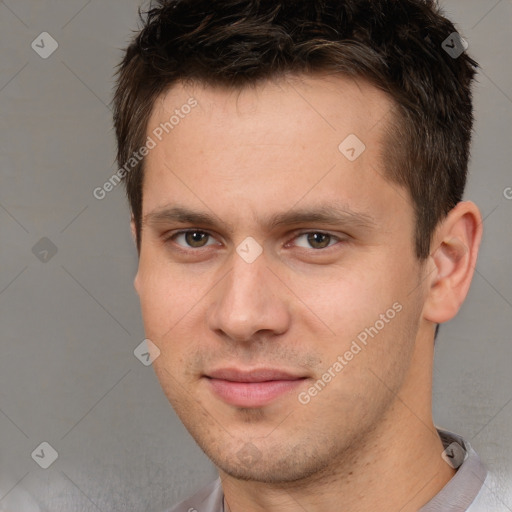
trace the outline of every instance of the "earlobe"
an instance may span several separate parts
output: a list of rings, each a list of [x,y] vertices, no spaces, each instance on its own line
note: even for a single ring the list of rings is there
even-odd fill
[[[139,273],[137,270],[137,272],[134,279],[133,284],[135,290],[138,295],[140,296],[139,283]]]
[[[427,279],[429,287],[423,313],[425,319],[434,323],[442,323],[451,319],[456,315],[467,295],[473,275],[482,234],[482,221],[480,212],[474,203],[468,201],[459,203],[452,209],[436,230],[433,242],[434,249],[430,257],[434,268]]]

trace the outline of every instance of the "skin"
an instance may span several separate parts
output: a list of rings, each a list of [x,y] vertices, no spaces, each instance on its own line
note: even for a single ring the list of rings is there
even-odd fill
[[[460,202],[436,228],[430,257],[421,263],[414,255],[414,211],[407,191],[384,178],[383,136],[393,103],[384,93],[362,81],[320,74],[285,78],[236,91],[191,84],[175,84],[156,102],[148,127],[148,134],[193,95],[199,104],[147,155],[143,194],[142,241],[135,287],[140,299],[146,335],[161,351],[152,365],[166,395],[187,429],[220,471],[227,509],[233,512],[341,510],[351,512],[371,510],[413,512],[427,502],[452,478],[454,471],[441,457],[443,447],[434,427],[431,406],[434,325],[455,316],[469,289],[482,232],[481,214],[472,202]],[[213,392],[205,376],[214,369],[229,367],[245,369],[272,367],[305,377],[297,388],[260,407],[239,407],[226,403]],[[372,326],[397,302],[402,308],[306,405],[299,402],[298,393],[308,391],[349,348],[360,332]],[[352,212],[353,216],[333,222],[313,219],[271,226],[266,221],[270,215],[318,207],[328,203]],[[156,214],[173,205],[210,215],[213,223],[168,220]],[[337,147],[350,134],[355,134],[367,147],[355,161],[349,161]],[[248,237],[252,237],[264,251],[250,264],[235,250]],[[210,234],[194,239],[174,234],[182,228]],[[307,233],[330,234],[315,243]]]

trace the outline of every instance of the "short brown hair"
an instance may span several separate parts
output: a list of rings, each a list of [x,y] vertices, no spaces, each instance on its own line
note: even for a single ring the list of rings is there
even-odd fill
[[[465,52],[450,52],[449,48],[459,48],[463,43],[453,24],[445,18],[434,0],[157,0],[146,13],[139,12],[143,25],[127,48],[117,71],[117,83],[114,96],[114,121],[118,145],[117,160],[120,168],[146,141],[148,121],[156,98],[178,81],[238,88],[287,74],[303,74],[326,71],[364,79],[390,95],[394,106],[384,158],[386,178],[407,188],[412,199],[416,218],[415,248],[418,259],[425,259],[429,254],[432,235],[437,224],[462,198],[466,181],[473,117],[471,87],[477,65]],[[136,226],[137,246],[140,253],[144,158],[125,177],[126,191]]]

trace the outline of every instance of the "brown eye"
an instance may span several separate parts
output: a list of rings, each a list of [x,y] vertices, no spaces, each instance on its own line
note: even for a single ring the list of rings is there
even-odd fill
[[[295,246],[296,245],[303,248],[310,249],[322,249],[326,248],[336,242],[337,238],[334,236],[327,233],[319,232],[305,232],[298,235],[296,238]],[[299,243],[297,241],[299,240],[303,240]]]
[[[167,242],[172,242],[185,249],[196,248],[202,248],[214,244],[214,240],[209,233],[199,230],[193,230],[184,230],[173,234],[169,236],[164,240]]]
[[[189,231],[184,234],[186,243],[191,247],[199,248],[197,247],[203,247],[208,240],[209,235],[207,233],[199,231]]]
[[[330,235],[323,233],[308,233],[307,236],[307,240],[310,245],[314,248],[324,248],[328,246],[331,239]]]

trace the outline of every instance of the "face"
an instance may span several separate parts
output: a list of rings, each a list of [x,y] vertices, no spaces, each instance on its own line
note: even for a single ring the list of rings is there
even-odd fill
[[[238,478],[269,482],[297,481],[338,463],[383,422],[395,394],[409,377],[424,297],[421,287],[422,269],[414,254],[414,212],[406,191],[384,179],[383,134],[392,106],[385,94],[367,84],[340,77],[310,76],[284,79],[233,92],[221,88],[175,85],[156,102],[147,131],[156,144],[147,155],[143,192],[143,217],[140,259],[135,285],[140,298],[146,335],[161,351],[153,365],[166,396],[193,437],[221,471]]]

